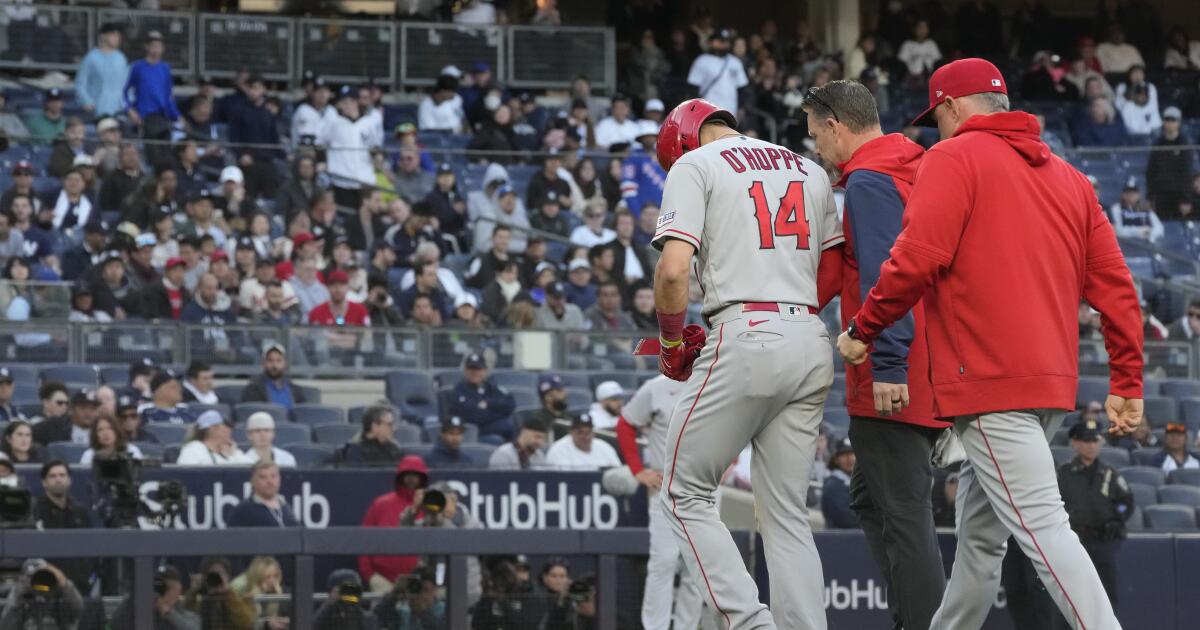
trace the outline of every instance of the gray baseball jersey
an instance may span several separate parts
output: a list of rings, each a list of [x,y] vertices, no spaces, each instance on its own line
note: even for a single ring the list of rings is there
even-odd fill
[[[652,244],[660,250],[667,239],[677,238],[697,247],[698,264],[697,273],[704,293],[703,312],[708,316],[735,302],[779,302],[817,306],[817,270],[821,251],[845,241],[828,177],[819,165],[780,146],[744,136],[727,136],[684,154],[669,171],[664,190],[662,208]]]
[[[641,430],[647,441],[643,463],[646,468],[663,471],[665,459],[667,430],[671,419],[672,412],[683,390],[684,384],[660,375],[643,384],[622,409],[622,417],[631,425]]]

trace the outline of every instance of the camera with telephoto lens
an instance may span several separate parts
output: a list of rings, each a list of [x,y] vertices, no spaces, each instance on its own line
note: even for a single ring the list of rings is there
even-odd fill
[[[590,580],[575,580],[569,585],[568,596],[570,600],[576,603],[583,603],[588,601],[592,595],[593,585]]]
[[[97,491],[94,509],[101,515],[106,526],[112,528],[140,528],[139,517],[146,517],[160,527],[171,528],[178,524],[186,507],[186,490],[181,482],[174,480],[159,480],[157,491],[150,493],[150,498],[158,502],[161,507],[152,510],[140,497],[142,462],[124,452],[111,455],[97,456],[93,461],[93,476]]]
[[[33,516],[33,502],[31,492],[26,488],[16,488],[4,486],[0,486],[0,529],[31,529],[34,523]]]
[[[429,489],[425,491],[421,506],[421,510],[427,513],[434,514],[440,514],[444,512],[447,504],[447,497],[443,491],[436,489]]]
[[[216,571],[210,571],[205,574],[205,592],[212,592],[225,586],[225,582],[221,573]]]

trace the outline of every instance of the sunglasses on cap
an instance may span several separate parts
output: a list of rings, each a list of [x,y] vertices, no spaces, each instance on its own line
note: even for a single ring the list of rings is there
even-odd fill
[[[1165,426],[1165,432],[1169,433],[1172,432],[1186,433],[1187,429],[1186,425],[1181,423],[1167,423]]]
[[[816,95],[816,88],[808,88],[805,93],[803,98],[804,102],[811,101],[824,108],[830,112],[836,122],[840,123],[840,119],[835,109],[821,98]]]

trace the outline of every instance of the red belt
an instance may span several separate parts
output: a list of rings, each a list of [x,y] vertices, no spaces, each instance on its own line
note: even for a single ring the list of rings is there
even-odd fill
[[[744,302],[742,305],[742,312],[779,312],[779,303],[775,302]],[[804,305],[810,314],[816,315],[819,312],[815,307]]]

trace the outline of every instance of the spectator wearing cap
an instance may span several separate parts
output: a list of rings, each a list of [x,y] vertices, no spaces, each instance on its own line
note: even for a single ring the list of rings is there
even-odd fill
[[[322,326],[371,326],[371,321],[366,308],[363,304],[347,300],[349,278],[345,271],[339,269],[326,273],[326,285],[330,295],[330,299],[314,308],[308,315],[308,322],[313,325]]]
[[[363,185],[373,186],[375,181],[374,169],[369,153],[375,120],[361,111],[357,91],[350,86],[344,86],[339,93],[336,103],[338,115],[326,128],[328,145],[326,163],[337,204],[346,208],[356,209],[360,207]]]
[[[652,147],[657,138],[658,124],[643,120],[638,132],[638,137],[643,143],[645,150],[632,152],[620,165],[620,196],[626,207],[638,217],[646,205],[661,206],[666,173],[658,162],[657,154]]]
[[[194,192],[188,199],[186,209],[188,220],[178,229],[181,235],[198,237],[211,236],[218,248],[224,249],[228,240],[227,228],[222,225],[214,215],[214,196],[207,189],[201,189]]]
[[[34,177],[32,164],[24,159],[14,163],[11,169],[12,185],[0,197],[0,208],[14,209],[13,205],[15,198],[19,195],[27,196],[32,204],[29,213],[31,217],[41,207],[42,203],[33,186]]]
[[[271,528],[300,527],[301,525],[285,498],[280,495],[281,479],[280,468],[288,466],[268,459],[254,459],[250,474],[251,495],[236,506],[225,523],[229,527],[264,527]],[[269,420],[270,415],[259,411]],[[246,455],[253,456],[253,450]],[[290,467],[295,466],[294,459]]]
[[[244,99],[241,106],[234,108],[227,118],[229,141],[234,145],[237,162],[246,176],[247,195],[256,198],[275,191],[277,187],[277,176],[273,159],[280,156],[281,151],[273,147],[280,142],[275,113],[267,105],[265,84],[261,76],[253,75],[247,79],[242,89]]]
[[[98,415],[99,404],[95,397],[94,391],[85,388],[78,391],[70,397],[70,406],[66,415],[46,419],[34,425],[33,440],[40,445],[46,446],[54,442],[69,442],[81,445],[88,445],[90,438],[90,430]]]
[[[472,353],[466,357],[463,366],[463,377],[449,393],[450,414],[478,427],[481,442],[499,444],[514,438],[514,427],[511,416],[515,408],[515,399],[506,389],[491,382],[486,361],[483,356],[477,353]]]
[[[244,173],[240,167],[232,165],[221,168],[219,178],[219,188],[213,193],[213,203],[215,208],[220,209],[225,217],[234,218],[240,217],[245,218],[250,216],[259,209],[254,199],[247,194]]]
[[[1189,451],[1189,433],[1186,425],[1181,422],[1168,422],[1165,428],[1164,444],[1162,450],[1151,459],[1148,465],[1159,468],[1168,473],[1174,470],[1183,469],[1200,469],[1200,454]]]
[[[435,214],[430,204],[423,200],[411,206],[411,211],[401,224],[392,226],[383,237],[393,247],[396,259],[395,266],[407,269],[415,264],[417,250],[423,243],[431,243],[441,251],[446,245],[434,220]]]
[[[434,309],[438,311],[443,319],[450,317],[453,299],[443,287],[439,278],[439,266],[437,262],[429,262],[421,261],[413,269],[413,285],[402,290],[396,300],[401,312],[407,317],[411,317],[414,303],[417,297],[427,297]]]
[[[326,130],[338,115],[337,109],[330,102],[333,95],[330,87],[323,77],[316,77],[312,80],[306,99],[297,106],[292,116],[291,129],[291,139],[294,147],[327,145]]]
[[[209,410],[202,413],[190,428],[188,440],[182,446],[176,463],[181,466],[207,466],[246,465],[251,463],[247,457],[237,446],[233,439],[232,428],[217,410]]]
[[[103,258],[108,239],[108,228],[103,222],[96,220],[85,224],[83,232],[83,238],[80,244],[64,252],[61,264],[63,279],[69,281],[81,280],[91,268]]]
[[[597,286],[592,280],[591,266],[587,260],[580,258],[574,258],[567,264],[567,281],[564,285],[566,298],[568,302],[575,305],[581,309],[588,309],[595,304],[597,297]]]
[[[86,182],[82,173],[77,169],[73,168],[62,177],[63,187],[52,205],[53,211],[52,225],[55,230],[64,235],[69,239],[78,238],[74,235],[81,231],[93,214],[93,204],[86,194]]]
[[[559,330],[585,330],[588,325],[580,308],[574,304],[568,303],[565,294],[565,285],[561,282],[555,281],[548,284],[544,289],[544,302],[536,311],[536,328]]]
[[[465,427],[463,419],[457,416],[451,416],[442,420],[438,440],[425,458],[426,464],[433,469],[442,468],[457,469],[474,467],[478,464],[471,455],[461,450],[465,433]]]
[[[78,322],[90,322],[107,323],[112,322],[112,318],[107,313],[96,309],[90,290],[85,284],[77,284],[71,288],[71,306],[67,321]]]
[[[311,207],[312,199],[322,189],[317,180],[317,170],[315,157],[305,154],[298,154],[292,163],[291,175],[280,188],[275,197],[276,202],[275,212],[283,217],[285,221],[290,221],[295,215]]]
[[[1118,93],[1115,105],[1127,132],[1131,136],[1148,139],[1159,132],[1162,126],[1162,120],[1156,103],[1151,102],[1149,87],[1144,83],[1138,83],[1131,86],[1127,93]]]
[[[547,427],[551,427],[560,422],[570,422],[570,416],[567,409],[567,393],[564,381],[558,375],[546,373],[539,376],[537,387],[541,407],[534,416]]]
[[[1187,148],[1191,142],[1182,132],[1182,113],[1178,107],[1170,106],[1162,111],[1162,133],[1154,143],[1155,150],[1151,150],[1146,170],[1147,198],[1151,203],[1157,216],[1163,220],[1181,220],[1179,205],[1186,199],[1190,201],[1191,194],[1190,185],[1193,174],[1194,150]]]
[[[303,392],[287,376],[287,356],[283,345],[272,343],[265,348],[263,354],[263,373],[251,379],[242,391],[239,402],[267,402],[281,405],[290,411],[295,405],[308,402]]]
[[[29,117],[25,122],[32,142],[43,145],[47,145],[65,132],[66,120],[64,113],[63,93],[57,88],[52,88],[44,93],[43,105],[41,111]]]
[[[14,406],[12,402],[15,389],[15,383],[14,376],[8,367],[0,367],[0,422],[6,422],[25,419],[24,415]]]
[[[542,169],[531,177],[526,193],[526,203],[529,208],[541,209],[547,199],[553,200],[559,205],[560,209],[565,210],[571,207],[571,186],[563,177],[563,164],[562,155],[556,151],[552,150],[543,157]],[[538,227],[536,219],[531,219],[535,227]],[[560,231],[565,237],[567,233],[565,228]],[[559,232],[557,230],[544,230],[549,231]],[[556,212],[553,216],[559,216]]]
[[[155,374],[151,382],[151,402],[139,410],[143,423],[159,423],[186,424],[194,421],[196,417],[183,402],[183,389],[177,375],[172,370],[163,370]]]
[[[149,31],[146,37],[145,45],[146,53],[145,58],[134,62],[129,69],[128,78],[122,90],[122,94],[130,121],[141,128],[142,138],[157,144],[147,145],[147,156],[151,164],[156,165],[169,159],[169,150],[164,144],[170,140],[171,123],[180,118],[174,99],[170,65],[163,60],[164,46],[162,34],[157,31]]]
[[[66,173],[74,168],[75,158],[82,156],[87,156],[84,145],[85,137],[85,126],[83,120],[75,116],[67,118],[63,133],[54,139],[52,143],[52,150],[47,168],[47,172],[51,175],[58,178],[64,177]]]
[[[75,97],[84,110],[98,117],[113,116],[123,111],[121,88],[125,83],[129,69],[129,64],[121,49],[122,28],[118,23],[107,23],[100,26],[97,45],[86,54],[81,62],[75,78]]]
[[[125,264],[120,254],[112,249],[105,253],[88,285],[96,308],[103,311],[116,320],[125,319],[127,312],[137,312],[140,307],[138,294],[131,289],[131,284],[126,274]]]
[[[434,212],[434,216],[438,219],[438,225],[441,232],[456,239],[462,244],[465,235],[467,216],[467,210],[466,201],[457,188],[456,174],[452,166],[448,163],[443,163],[438,166],[435,176],[434,187],[425,200]]]
[[[115,168],[111,170],[102,178],[98,202],[99,208],[103,211],[125,211],[127,207],[125,202],[137,192],[143,177],[143,173],[138,148],[129,142],[122,142],[116,150]]]
[[[548,425],[536,418],[528,418],[523,421],[515,438],[499,446],[489,458],[488,468],[495,470],[528,470],[548,467],[545,452],[548,434]]]
[[[24,238],[22,232],[15,226],[16,218],[10,209],[0,207],[0,265],[4,264],[11,257],[25,257],[24,246]]]
[[[128,442],[125,434],[120,427],[116,419],[103,415],[99,415],[91,428],[89,442],[89,448],[82,453],[79,464],[83,466],[91,466],[96,457],[105,458],[124,454],[136,460],[143,459],[143,453],[136,445]]]
[[[295,291],[291,282],[280,283],[276,276],[275,266],[268,260],[261,259],[255,262],[254,275],[243,280],[239,288],[239,296],[238,300],[240,308],[252,314],[260,313],[267,308],[268,287],[276,284],[279,288],[281,293],[278,307],[285,310],[296,306],[298,301]]]
[[[38,463],[45,461],[45,454],[41,446],[33,442],[33,432],[32,425],[26,420],[19,418],[11,418],[4,429],[3,443],[0,443],[0,452],[9,464]]]
[[[259,411],[252,414],[246,419],[245,429],[251,445],[245,454],[250,463],[265,462],[286,468],[295,468],[297,464],[295,457],[285,450],[273,445],[275,437],[275,422],[272,416],[266,412]]]
[[[462,97],[456,92],[460,83],[456,77],[444,74],[437,78],[434,90],[420,102],[418,109],[418,128],[423,131],[444,131],[452,133],[459,133],[465,130],[465,111]]]
[[[637,122],[631,116],[630,103],[628,97],[618,92],[611,98],[609,115],[599,120],[594,129],[596,145],[602,149],[610,149],[615,145],[631,145],[635,142],[638,131]]]
[[[735,113],[738,111],[738,90],[748,85],[749,81],[742,62],[737,56],[730,54],[731,44],[731,32],[724,29],[716,29],[708,36],[708,51],[696,58],[688,72],[687,80],[689,84],[696,88],[700,97],[727,111]]]
[[[189,403],[193,402],[208,405],[214,405],[220,402],[218,397],[213,388],[214,374],[212,366],[202,360],[192,360],[187,367],[185,374],[185,380],[181,381],[183,401]]]
[[[99,137],[99,142],[92,154],[93,161],[97,169],[98,175],[101,179],[117,168],[120,148],[122,144],[122,136],[119,122],[114,117],[106,117],[100,119],[96,124],[96,130]]]
[[[254,311],[253,320],[258,323],[268,324],[278,326],[289,326],[301,324],[305,321],[305,316],[300,310],[293,293],[289,301],[286,291],[290,290],[290,283],[281,283],[275,280],[264,285],[264,299],[260,310]]]
[[[595,401],[591,405],[588,412],[595,429],[615,430],[623,408],[626,394],[620,384],[615,381],[604,381],[597,385],[595,392]]]
[[[551,467],[563,470],[594,471],[623,465],[615,449],[605,441],[594,439],[594,425],[592,417],[587,412],[572,416],[569,434],[557,440],[549,448],[546,457],[546,463]]]
[[[127,272],[130,278],[133,290],[142,293],[156,282],[160,275],[152,263],[153,250],[158,241],[152,233],[145,232],[137,235],[128,250],[128,263]]]
[[[850,505],[850,484],[856,458],[849,439],[845,438],[838,442],[828,462],[830,473],[825,479],[821,494],[821,511],[824,516],[827,529],[857,529],[859,525],[858,517]]]
[[[211,272],[205,272],[200,278],[190,302],[184,306],[180,314],[179,321],[197,324],[210,324],[204,329],[205,339],[214,341],[225,338],[225,333],[219,326],[235,324],[237,319],[232,300],[226,292],[220,290],[219,279]]]
[[[414,147],[401,147],[396,165],[393,183],[396,193],[407,202],[411,204],[426,198],[433,188],[434,180],[433,174],[422,167],[420,148]]]
[[[403,451],[394,438],[396,419],[392,410],[389,406],[377,405],[368,408],[363,414],[361,431],[340,449],[339,461],[352,466],[393,466],[402,459]]]
[[[1164,233],[1164,228],[1158,217],[1152,210],[1150,204],[1141,198],[1141,192],[1135,178],[1131,176],[1127,180],[1118,199],[1110,208],[1110,219],[1118,237],[1139,239],[1154,242],[1160,240]]]
[[[191,294],[184,285],[186,263],[181,257],[173,257],[166,262],[162,276],[142,291],[140,315],[146,319],[179,320],[185,305],[192,301]]]
[[[616,281],[610,280],[598,283],[596,303],[584,313],[591,329],[599,331],[632,331],[635,327],[632,320],[623,308],[623,298],[620,286]]]

